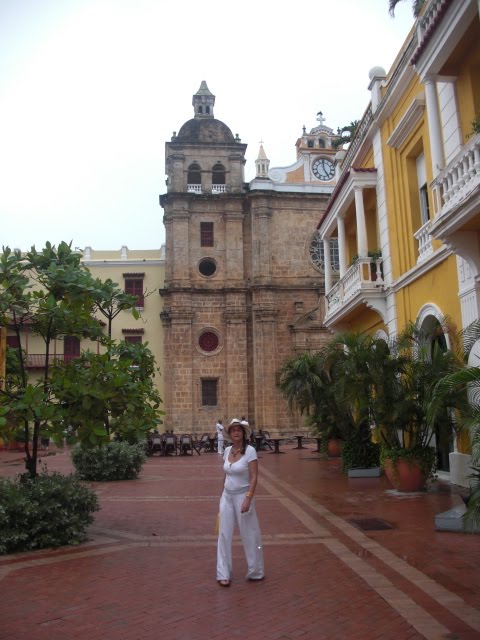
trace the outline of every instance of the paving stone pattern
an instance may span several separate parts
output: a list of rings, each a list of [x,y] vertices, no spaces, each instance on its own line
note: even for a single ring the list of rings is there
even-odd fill
[[[340,461],[321,457],[311,448],[299,450],[283,445],[286,455],[260,454],[260,478],[256,498],[263,535],[267,577],[262,583],[245,582],[245,565],[241,543],[235,538],[233,583],[229,589],[219,587],[215,580],[216,541],[214,529],[222,480],[220,456],[215,453],[192,457],[150,457],[137,481],[93,484],[102,506],[89,533],[89,542],[80,546],[0,557],[0,640],[223,640],[236,637],[248,640],[394,640],[427,639],[472,640],[480,637],[480,576],[478,570],[480,536],[434,531],[434,515],[460,503],[460,490],[438,482],[423,493],[401,495],[393,491],[385,478],[347,478],[340,473]],[[1,452],[0,475],[9,477],[23,470],[19,454]],[[61,452],[43,459],[50,470],[71,471],[69,452]],[[352,522],[375,518],[381,519],[393,528],[364,531]]]

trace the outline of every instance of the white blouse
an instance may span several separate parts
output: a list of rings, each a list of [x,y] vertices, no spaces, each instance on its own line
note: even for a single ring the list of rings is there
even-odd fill
[[[224,487],[230,491],[235,491],[243,489],[248,490],[250,481],[249,474],[249,463],[252,461],[257,460],[257,453],[254,447],[247,445],[245,453],[237,461],[230,463],[228,459],[232,446],[227,447],[224,453],[224,463],[223,467],[226,477]]]

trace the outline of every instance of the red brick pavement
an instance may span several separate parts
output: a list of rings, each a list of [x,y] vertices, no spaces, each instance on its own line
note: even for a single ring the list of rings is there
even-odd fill
[[[458,491],[439,483],[424,493],[400,495],[391,490],[386,479],[348,479],[339,472],[340,461],[321,458],[310,449],[298,450],[285,446],[286,455],[260,454],[260,479],[256,499],[263,534],[267,578],[262,583],[246,583],[243,550],[237,539],[234,549],[235,574],[230,589],[220,588],[215,581],[215,522],[221,485],[221,465],[217,454],[188,457],[150,458],[137,481],[91,484],[99,494],[101,508],[90,531],[90,541],[82,546],[0,557],[0,640],[213,640],[238,637],[248,640],[344,640],[471,639],[480,637],[480,613],[479,536],[434,532],[433,516],[460,502]],[[389,522],[393,529],[364,532],[350,524],[350,519],[375,517]],[[0,475],[12,475],[22,470],[19,454],[0,452]],[[71,471],[69,454],[61,452],[43,459],[50,470]]]

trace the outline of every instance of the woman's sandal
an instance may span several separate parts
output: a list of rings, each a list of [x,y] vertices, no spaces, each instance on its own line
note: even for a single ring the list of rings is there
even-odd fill
[[[217,581],[220,586],[225,587],[229,587],[230,585],[230,580],[223,579],[225,580],[219,580]]]

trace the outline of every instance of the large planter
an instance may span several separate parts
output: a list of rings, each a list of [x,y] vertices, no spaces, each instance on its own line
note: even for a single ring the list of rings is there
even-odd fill
[[[428,478],[428,474],[422,468],[420,462],[413,460],[405,460],[401,459],[393,460],[387,457],[384,461],[384,466],[385,474],[387,478],[396,490],[403,492],[412,492],[419,491],[423,489]]]
[[[329,458],[339,458],[341,454],[341,441],[337,439],[328,439],[327,446],[327,454]]]

